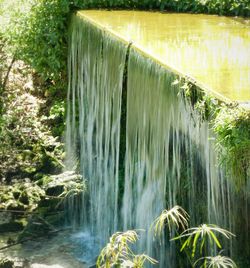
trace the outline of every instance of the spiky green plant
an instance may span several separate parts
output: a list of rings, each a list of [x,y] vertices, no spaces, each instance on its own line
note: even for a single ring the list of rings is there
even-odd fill
[[[97,260],[96,266],[99,268],[124,267],[129,268],[142,268],[145,262],[148,261],[153,264],[157,263],[157,261],[150,257],[144,254],[139,255],[135,255],[129,246],[129,243],[135,243],[139,237],[136,231],[131,230],[124,232],[118,232],[112,235],[109,242],[102,250]]]
[[[142,254],[138,255],[134,255],[132,260],[124,260],[121,265],[121,267],[132,268],[143,268],[146,261],[150,262],[152,264],[156,264],[157,262],[156,260],[152,258],[145,254]]]
[[[201,225],[193,228],[189,228],[182,233],[182,234],[172,239],[172,240],[176,240],[188,237],[187,238],[182,245],[181,250],[181,251],[185,249],[187,247],[191,247],[192,251],[192,252],[191,256],[194,257],[197,250],[198,245],[199,246],[200,255],[205,247],[209,241],[210,248],[217,244],[218,249],[222,247],[218,237],[219,234],[228,239],[235,235],[234,234],[213,224],[203,224]]]
[[[172,208],[168,210],[163,210],[159,217],[155,219],[155,220],[151,226],[151,230],[153,227],[155,235],[161,236],[160,235],[167,224],[169,231],[170,233],[171,231],[172,230],[179,229],[180,227],[185,230],[188,226],[189,215],[188,214],[183,208],[177,205]]]
[[[230,258],[225,256],[218,255],[216,256],[211,256],[198,259],[194,264],[194,267],[198,267],[213,268],[237,268],[237,266],[234,261]]]

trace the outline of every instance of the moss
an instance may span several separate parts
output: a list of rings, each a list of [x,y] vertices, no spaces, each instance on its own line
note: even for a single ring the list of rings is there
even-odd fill
[[[1,190],[2,192],[0,196],[0,208],[2,209],[13,210],[24,211],[29,210],[33,210],[37,205],[37,204],[40,200],[45,194],[44,190],[34,183],[30,182],[28,182],[24,180],[16,183],[10,186],[11,185],[3,185]]]
[[[37,183],[38,186],[45,186],[49,183],[53,181],[53,178],[51,176],[47,175],[43,175],[43,177],[38,180]]]
[[[23,169],[21,169],[24,173],[29,174],[35,174],[36,170],[37,171],[36,167],[28,166],[30,167],[27,167]]]

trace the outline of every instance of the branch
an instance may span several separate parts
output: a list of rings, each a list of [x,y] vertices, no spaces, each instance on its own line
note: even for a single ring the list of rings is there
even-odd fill
[[[8,68],[7,72],[5,76],[4,81],[2,85],[2,90],[4,91],[5,90],[9,75],[14,63],[16,59],[15,60],[15,55],[12,59],[12,60]]]

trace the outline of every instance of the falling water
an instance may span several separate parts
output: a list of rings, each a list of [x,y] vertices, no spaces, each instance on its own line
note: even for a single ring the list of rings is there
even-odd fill
[[[80,18],[74,17],[72,33],[70,59],[69,58],[70,66],[69,76],[70,78],[68,99],[69,99],[67,123],[67,150],[69,155],[68,164],[70,168],[76,165],[79,156],[79,164],[81,172],[88,182],[88,192],[89,194],[88,205],[85,209],[88,213],[88,223],[94,231],[101,233],[101,237],[106,240],[110,234],[117,230],[119,169],[120,120],[121,107],[122,84],[127,50],[127,46],[108,35],[99,29],[88,23],[83,23]]]
[[[222,192],[228,192],[224,189],[227,185],[217,168],[216,158],[212,143],[211,136],[207,122],[201,121],[185,100],[182,94],[177,93],[182,91],[178,84],[174,85],[177,77],[151,60],[140,54],[136,49],[131,49],[128,64],[127,109],[126,161],[125,188],[123,199],[123,209],[124,229],[137,228],[148,229],[154,220],[164,208],[170,208],[178,204],[190,212],[192,224],[211,222],[227,227],[227,217],[220,217],[228,210],[228,203],[227,196],[223,197]],[[143,252],[143,246],[147,245],[147,251],[153,256],[152,239],[148,234],[146,242],[141,239],[141,248]],[[166,253],[164,248],[159,257],[163,266]],[[175,251],[170,247],[169,254],[169,260],[174,260],[173,255]],[[169,267],[174,267],[174,263],[168,262]],[[199,205],[196,204],[199,199]]]
[[[238,206],[234,203],[236,199],[230,181],[219,167],[217,161],[213,134],[207,121],[202,120],[182,93],[181,83],[176,82],[179,77],[140,52],[133,44],[129,45],[85,19],[74,15],[71,32],[71,43],[69,57],[69,83],[66,143],[68,156],[67,165],[69,169],[79,169],[88,182],[88,193],[81,214],[81,225],[89,229],[101,239],[102,246],[107,242],[110,235],[118,230],[139,229],[149,230],[151,224],[164,208],[170,208],[177,204],[189,212],[192,226],[204,223],[213,223],[233,231],[235,221],[232,214],[237,215]],[[150,233],[142,236],[139,243],[138,252],[144,252],[159,259],[161,267],[176,267],[176,250],[173,242],[159,248]],[[126,145],[125,152],[120,148],[125,136]],[[126,114],[121,112],[126,106]],[[126,125],[120,124],[126,120]]]

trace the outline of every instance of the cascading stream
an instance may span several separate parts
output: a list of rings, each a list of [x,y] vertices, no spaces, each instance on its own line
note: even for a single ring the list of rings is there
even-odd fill
[[[191,226],[207,223],[212,223],[234,231],[237,225],[236,216],[242,214],[238,210],[243,202],[247,212],[247,197],[242,201],[217,163],[213,136],[208,122],[202,120],[182,93],[182,84],[176,82],[179,77],[140,52],[137,48],[126,43],[84,18],[73,16],[69,57],[69,81],[66,144],[68,169],[79,169],[83,176],[87,180],[88,190],[81,212],[77,212],[82,228],[88,228],[101,239],[101,245],[107,243],[109,236],[116,231],[132,229],[144,229],[148,231],[152,223],[164,208],[170,208],[177,204],[183,207],[190,214]],[[150,233],[142,234],[137,251],[141,253],[145,253],[158,259],[161,267],[178,267],[174,242],[163,241],[160,247]],[[121,112],[124,105],[126,106],[126,126],[121,125]],[[126,152],[120,150],[121,142],[126,142]],[[126,80],[128,84],[124,87],[124,71],[127,67]],[[126,101],[122,96],[122,89],[127,95]],[[126,141],[120,141],[121,136]],[[126,159],[124,164],[120,159]],[[75,211],[72,206],[69,211]],[[128,53],[128,62],[125,61]]]

